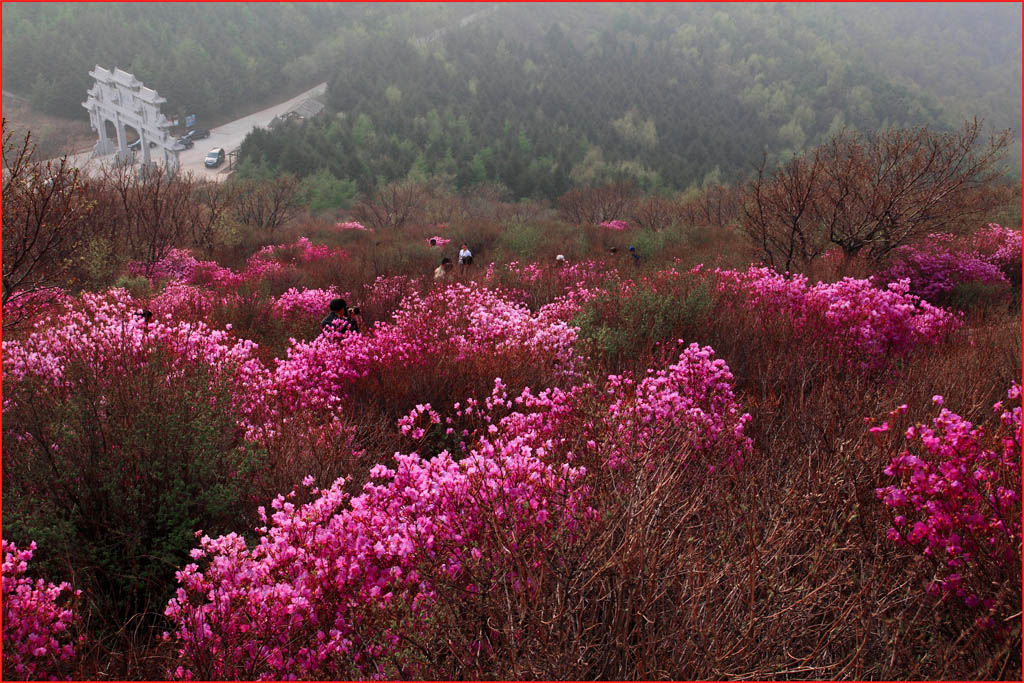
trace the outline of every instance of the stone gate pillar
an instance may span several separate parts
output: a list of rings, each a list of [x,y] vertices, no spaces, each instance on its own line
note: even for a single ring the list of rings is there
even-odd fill
[[[93,157],[117,153],[118,161],[129,162],[135,157],[128,147],[125,125],[131,125],[139,134],[141,160],[144,165],[152,162],[152,154],[149,146],[152,141],[162,152],[158,157],[173,170],[178,168],[178,152],[175,148],[176,140],[167,132],[173,125],[160,111],[160,104],[167,101],[155,91],[146,87],[131,74],[116,68],[111,72],[97,65],[90,74],[96,81],[88,93],[87,101],[81,104],[89,111],[91,126],[99,133],[99,140],[94,149]],[[117,134],[116,146],[107,136],[105,128],[107,119],[113,123]]]

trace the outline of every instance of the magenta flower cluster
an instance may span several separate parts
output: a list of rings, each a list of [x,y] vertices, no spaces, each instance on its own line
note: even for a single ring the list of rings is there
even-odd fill
[[[15,295],[2,304],[2,318],[9,324],[20,321],[37,321],[43,316],[61,310],[69,304],[70,298],[63,289],[56,287],[47,287],[28,292]]]
[[[979,624],[986,627],[997,626],[991,612],[996,605],[996,596],[992,592],[992,573],[1012,567],[1010,579],[1019,585],[1021,553],[1020,462],[1021,446],[1021,387],[1015,383],[1007,393],[1012,407],[997,403],[992,407],[1000,417],[1000,429],[992,435],[944,407],[930,425],[914,425],[905,430],[905,447],[884,470],[894,483],[876,489],[876,495],[892,512],[892,526],[887,533],[890,540],[914,549],[934,561],[935,572],[927,591],[936,596],[950,596],[979,611]],[[888,421],[871,431],[883,434],[890,429]],[[903,405],[889,416],[894,421],[907,410]],[[942,407],[943,396],[935,396],[932,401]]]
[[[1006,273],[1009,269],[1016,268],[1019,275],[1022,258],[1022,231],[1003,227],[994,223],[990,223],[970,236],[966,246],[978,254],[988,262],[1002,269]]]
[[[422,296],[414,292],[404,300],[390,323],[378,323],[369,334],[352,335],[324,334],[311,341],[293,341],[284,360],[279,361],[273,379],[285,411],[313,408],[330,410],[343,403],[348,387],[372,375],[386,377],[397,368],[432,367],[442,360],[455,366],[478,362],[480,358],[547,367],[558,367],[561,374],[570,376],[578,362],[573,346],[576,339],[575,329],[560,321],[544,320],[494,291],[473,285],[453,284]],[[378,283],[378,288],[385,288],[387,283]]]
[[[619,231],[627,230],[630,227],[627,221],[621,220],[611,220],[600,223],[600,226],[609,229]]]
[[[995,242],[990,255],[986,256],[949,234],[930,234],[925,242],[917,246],[905,245],[895,250],[890,265],[882,272],[872,277],[872,281],[881,284],[907,279],[910,283],[909,292],[932,302],[951,292],[960,285],[974,282],[990,284],[1007,285],[1007,280],[1001,269],[1001,264],[1007,256],[1001,251],[1003,232],[993,241],[991,228],[981,239],[985,242]],[[1020,234],[1016,232],[1018,249],[1020,245]]]
[[[178,677],[247,678],[301,678],[384,675],[383,662],[396,663],[405,676],[417,675],[408,646],[426,626],[439,580],[468,596],[496,589],[490,581],[500,581],[510,590],[528,590],[533,579],[508,558],[520,548],[548,549],[556,529],[563,534],[601,521],[600,511],[593,508],[580,448],[596,453],[599,462],[618,469],[643,454],[691,459],[704,454],[708,468],[749,455],[751,442],[741,431],[747,419],[733,399],[729,369],[706,347],[686,347],[676,363],[636,384],[613,376],[606,388],[584,383],[567,392],[557,388],[511,397],[499,378],[489,398],[455,403],[450,417],[421,404],[399,422],[402,432],[422,439],[424,427],[452,429],[453,420],[477,425],[461,432],[464,455],[457,462],[447,450],[428,460],[415,453],[395,456],[396,467],[375,466],[361,495],[348,499],[340,479],[307,504],[295,504],[296,492],[275,499],[272,513],[251,547],[237,533],[214,539],[203,536],[190,564],[177,574],[181,585],[165,612],[176,623],[174,636],[182,661]],[[494,538],[495,524],[508,536]]]
[[[960,317],[942,308],[934,306],[909,292],[910,285],[907,279],[889,283],[885,289],[875,288],[869,280],[846,278],[834,283],[818,283],[809,287],[806,276],[799,275],[783,275],[765,267],[751,267],[744,271],[720,270],[708,271],[714,276],[718,291],[738,296],[738,306],[763,320],[781,315],[793,326],[799,338],[812,342],[823,341],[837,353],[864,369],[884,367],[893,357],[906,355],[918,346],[938,343],[963,324]]]
[[[349,255],[344,250],[323,245],[315,245],[308,238],[300,237],[294,243],[265,246],[249,257],[243,272],[237,272],[211,261],[198,261],[186,250],[174,249],[164,258],[149,266],[149,278],[153,281],[167,281],[228,291],[235,290],[243,284],[256,284],[262,280],[286,277],[295,271],[295,264],[315,262],[326,259],[347,259]],[[134,261],[129,266],[129,272],[141,275],[146,273],[145,265]]]
[[[452,239],[450,239],[435,235],[435,236],[427,238],[426,240],[430,245],[433,241],[434,246],[442,246],[450,243]]]
[[[79,617],[68,607],[62,605],[68,596],[78,596],[81,591],[74,591],[66,581],[56,586],[41,579],[33,580],[26,575],[28,565],[37,547],[33,541],[28,548],[19,550],[15,544],[4,540],[2,573],[3,653],[3,671],[5,679],[35,680],[44,679],[56,680],[54,673],[61,669],[61,664],[75,657],[75,632],[79,624]]]
[[[24,339],[3,341],[3,382],[18,382],[30,377],[67,392],[73,392],[76,387],[65,378],[65,367],[72,362],[86,363],[94,369],[96,381],[106,381],[135,372],[155,353],[169,353],[175,364],[183,368],[202,363],[211,369],[211,381],[228,379],[235,388],[233,401],[251,438],[260,434],[268,420],[268,399],[272,397],[271,374],[255,356],[256,346],[252,341],[235,339],[228,330],[213,330],[203,322],[175,321],[170,314],[156,315],[147,323],[137,314],[141,306],[125,290],[113,289],[102,295],[84,293],[78,305],[40,325]],[[5,397],[3,406],[6,412],[9,398]]]
[[[168,283],[161,291],[149,299],[147,306],[157,317],[165,319],[169,316],[174,319],[183,320],[201,320],[209,316],[215,306],[223,306],[240,301],[240,296],[230,292],[221,294],[209,288],[173,281]]]
[[[296,506],[286,495],[276,498],[268,524],[257,530],[259,541],[251,548],[235,533],[218,539],[202,538],[192,557],[206,565],[190,564],[177,574],[181,585],[165,612],[176,625],[175,635],[183,665],[176,674],[187,679],[193,667],[214,679],[335,677],[341,672],[357,672],[360,676],[381,677],[384,658],[395,658],[400,647],[429,614],[436,587],[421,574],[428,569],[471,594],[490,589],[474,583],[469,567],[500,562],[501,549],[489,542],[489,524],[496,521],[513,531],[521,544],[546,544],[556,526],[577,523],[574,516],[586,515],[581,501],[583,469],[548,464],[510,438],[482,442],[472,455],[456,463],[446,452],[426,461],[415,454],[397,456],[394,470],[378,464],[370,473],[379,483],[367,483],[361,495],[348,499],[340,479],[310,503]],[[404,609],[410,612],[409,632],[376,629],[374,615],[400,615]]]
[[[716,460],[705,464],[712,470],[724,464],[740,465],[751,453],[752,441],[743,434],[744,425],[752,418],[741,407],[732,393],[733,377],[724,360],[715,358],[712,347],[692,343],[684,349],[678,361],[666,369],[652,372],[637,384],[631,377],[610,376],[606,390],[614,399],[609,407],[609,424],[614,426],[616,441],[623,444],[659,444],[680,433],[686,434],[685,444],[689,459],[705,459],[713,453]],[[608,449],[607,464],[612,467],[620,466],[625,460],[624,454],[635,450],[635,445]],[[725,456],[724,463],[718,460],[723,452]]]
[[[274,315],[285,320],[298,322],[321,318],[326,315],[331,300],[337,298],[350,299],[350,294],[340,292],[334,287],[324,289],[301,289],[291,288],[273,300],[272,311]]]
[[[198,262],[189,250],[177,248],[171,248],[167,254],[161,259],[148,265],[139,261],[132,261],[127,266],[128,273],[135,275],[146,275],[153,280],[188,280]]]
[[[255,258],[272,259],[284,262],[311,262],[329,258],[337,258],[344,259],[349,257],[343,249],[329,247],[325,245],[314,245],[307,237],[299,237],[294,243],[274,245],[270,245],[263,247],[254,254]]]

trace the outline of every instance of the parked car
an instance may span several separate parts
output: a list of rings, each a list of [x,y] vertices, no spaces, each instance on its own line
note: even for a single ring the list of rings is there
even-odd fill
[[[141,150],[141,137],[128,145],[129,149],[135,151]],[[149,145],[150,148],[155,148],[157,145],[157,143],[150,140]]]
[[[194,142],[189,138],[183,136],[176,141],[175,148],[177,150],[190,149],[194,147]]]
[[[182,138],[187,138],[193,141],[210,137],[210,131],[205,129],[198,129],[198,128],[187,132]]]
[[[208,153],[204,162],[205,166],[209,168],[216,168],[225,161],[225,152],[223,148],[213,148]]]

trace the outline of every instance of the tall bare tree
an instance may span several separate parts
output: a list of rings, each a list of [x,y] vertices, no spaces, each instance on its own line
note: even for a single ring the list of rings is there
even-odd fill
[[[743,225],[749,237],[762,252],[766,262],[776,268],[789,271],[794,264],[806,264],[822,254],[828,246],[818,228],[815,201],[822,183],[822,166],[818,156],[796,157],[766,178],[765,169],[766,160],[762,160],[756,179],[750,184],[748,201],[744,208]]]
[[[248,226],[274,233],[297,214],[300,204],[299,191],[299,182],[295,176],[290,174],[284,174],[277,178],[262,180],[242,181],[237,187],[237,194],[234,199],[234,212],[239,221]]]
[[[848,254],[862,254],[877,260],[904,243],[932,232],[960,232],[1005,202],[1005,193],[1001,191],[999,163],[1009,142],[1009,130],[993,136],[983,145],[980,140],[981,125],[977,118],[953,133],[938,133],[925,128],[893,130],[867,136],[844,132],[832,138],[829,142],[786,163],[771,174],[766,174],[764,162],[746,192],[743,226],[769,263],[788,269],[793,263],[812,261],[830,246],[840,247]]]
[[[182,246],[187,242],[198,207],[193,198],[193,192],[196,182],[192,175],[184,175],[159,166],[147,167],[144,171],[127,165],[105,169],[103,179],[106,191],[112,192],[117,199],[119,237],[127,247],[127,255],[145,264],[147,275],[151,266],[166,256],[173,247]]]
[[[558,199],[559,214],[568,222],[579,225],[584,224],[596,224],[606,221],[627,218],[638,192],[637,188],[633,183],[617,182],[594,187],[573,188]]]
[[[33,160],[34,145],[30,133],[19,139],[3,119],[2,244],[2,279],[3,287],[2,302],[5,307],[18,298],[63,284],[63,278],[71,267],[73,256],[80,245],[82,224],[91,207],[83,193],[78,170],[70,166],[66,156],[56,161],[41,162]],[[4,326],[8,327],[16,321],[4,319]]]
[[[376,192],[372,198],[357,203],[353,210],[354,217],[359,221],[376,229],[400,228],[408,222],[420,218],[427,201],[427,194],[422,186],[418,183],[406,180],[389,184]]]
[[[235,209],[239,196],[238,188],[232,183],[221,183],[210,181],[196,182],[193,192],[193,199],[198,205],[190,223],[191,241],[193,247],[207,250],[213,247],[216,240],[216,226]]]

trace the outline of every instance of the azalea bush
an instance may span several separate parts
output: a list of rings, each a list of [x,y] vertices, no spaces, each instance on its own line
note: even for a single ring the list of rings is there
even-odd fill
[[[975,425],[943,406],[943,396],[936,395],[933,400],[940,412],[930,423],[913,425],[904,430],[902,450],[894,456],[883,473],[893,482],[877,489],[876,496],[892,512],[888,539],[927,558],[927,593],[941,599],[964,604],[984,629],[1009,629],[1008,618],[1019,609],[1021,598],[1021,428],[1020,385],[1014,384],[1008,392],[1009,405],[999,402],[992,407],[1000,419],[994,432]],[[906,411],[905,404],[890,414],[890,420],[870,430],[881,437],[894,429]]]
[[[204,537],[190,564],[178,575],[182,586],[168,607],[184,663],[176,675],[208,678],[301,677],[435,677],[443,671],[434,653],[442,640],[458,671],[475,671],[474,662],[528,634],[508,633],[497,618],[462,623],[458,632],[439,631],[427,614],[473,614],[475,602],[503,592],[542,598],[543,557],[557,564],[572,562],[573,557],[549,557],[557,546],[579,552],[579,540],[603,519],[588,493],[591,468],[628,471],[650,467],[640,454],[658,451],[671,469],[677,462],[699,476],[722,465],[738,465],[751,454],[751,441],[743,435],[744,416],[732,395],[729,368],[708,349],[691,344],[667,370],[652,372],[640,382],[610,376],[606,387],[582,386],[568,393],[557,389],[534,394],[528,388],[513,399],[499,380],[488,399],[456,406],[464,452],[458,461],[446,450],[427,460],[416,453],[395,456],[395,466],[375,465],[361,495],[348,498],[341,479],[325,490],[310,489],[311,503],[295,503],[296,493],[278,497],[255,545],[250,546],[236,533],[216,539]],[[453,424],[427,406],[416,407],[437,427]],[[416,415],[399,422],[412,431]],[[682,489],[665,489],[661,495],[678,496]]]
[[[186,558],[194,528],[224,528],[247,514],[256,491],[265,491],[271,472],[263,466],[255,441],[263,435],[268,417],[264,403],[269,375],[252,356],[252,345],[196,323],[154,319],[147,323],[122,291],[103,297],[85,295],[82,301],[21,341],[4,341],[3,472],[5,487],[4,534],[17,542],[34,539],[46,548],[47,572],[72,573],[105,628],[115,630],[136,614],[149,624],[169,595],[174,568]]]
[[[310,262],[326,259],[344,260],[349,257],[343,249],[331,248],[325,245],[315,245],[305,236],[299,238],[293,243],[266,246],[257,251],[255,257],[276,260],[283,262]]]
[[[972,234],[967,242],[968,248],[977,252],[985,261],[994,265],[1000,269],[1010,283],[1019,288],[1021,283],[1022,241],[1022,234],[1020,230],[1005,227],[991,223]]]
[[[957,300],[957,292],[970,285],[987,285],[996,289],[1008,289],[1008,282],[998,262],[999,258],[987,258],[975,251],[966,249],[952,234],[931,234],[921,246],[906,245],[898,248],[892,253],[890,266],[871,279],[881,285],[903,279],[909,280],[909,293],[936,304],[947,304]],[[992,250],[994,257],[998,247]]]
[[[272,308],[273,314],[285,320],[295,322],[312,320],[322,318],[328,314],[330,301],[337,298],[350,298],[348,294],[339,292],[336,288],[320,289],[301,289],[291,288],[275,299]]]
[[[309,342],[294,342],[275,370],[275,387],[284,411],[311,409],[331,412],[343,404],[356,405],[375,400],[387,413],[398,417],[418,402],[453,402],[457,396],[481,392],[507,368],[514,368],[518,384],[542,384],[574,373],[579,359],[574,351],[575,331],[563,322],[544,320],[495,292],[478,287],[454,284],[422,296],[414,294],[405,299],[391,322],[379,323],[363,334],[326,333]]]
[[[782,275],[768,268],[751,267],[744,271],[714,269],[709,272],[718,291],[728,296],[724,301],[765,322],[782,316],[800,343],[814,344],[823,343],[832,354],[864,370],[884,368],[897,358],[906,356],[919,347],[938,344],[963,324],[958,316],[942,308],[934,306],[910,293],[910,282],[906,279],[889,283],[884,289],[876,288],[869,280],[845,278],[838,282],[809,285],[806,277],[801,275]]]
[[[37,548],[35,542],[20,550],[14,542],[4,540],[2,574],[3,630],[3,672],[5,680],[71,679],[76,647],[83,636],[78,636],[82,621],[73,608],[73,600],[82,594],[65,581],[59,584],[48,583],[43,579],[32,579],[28,574],[28,564]]]

